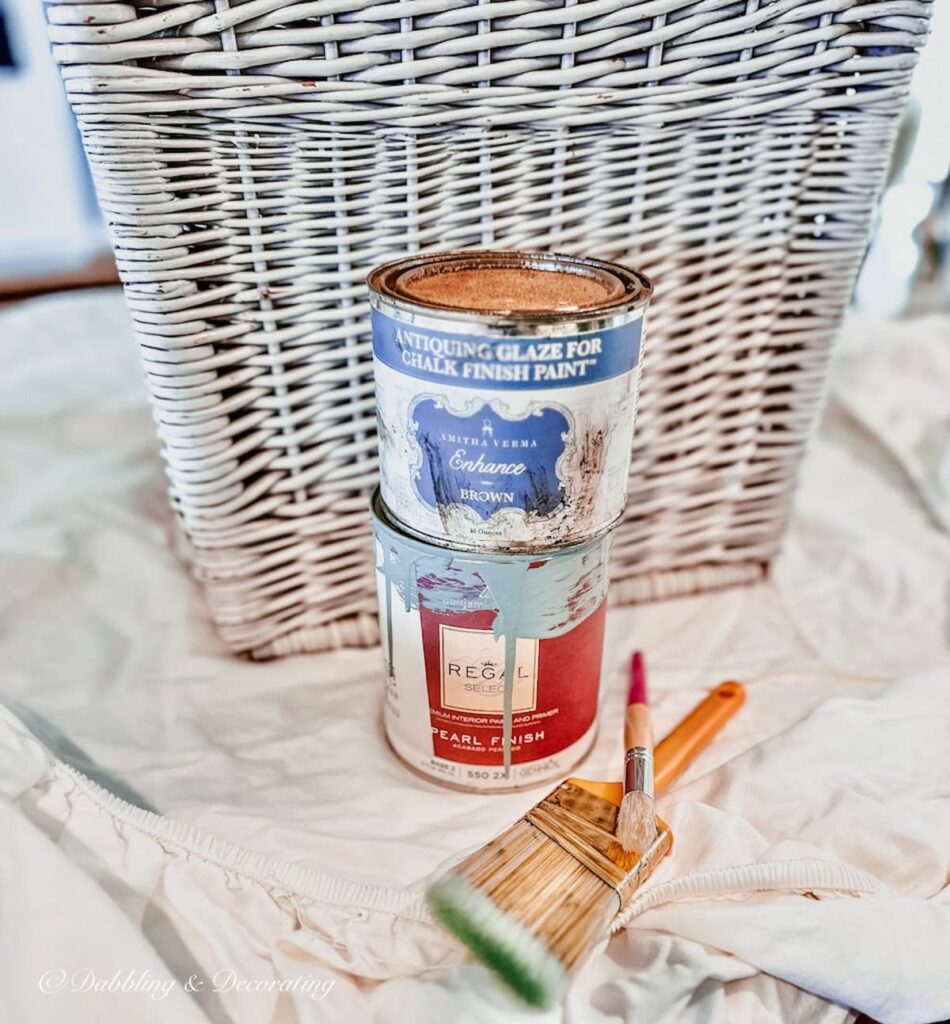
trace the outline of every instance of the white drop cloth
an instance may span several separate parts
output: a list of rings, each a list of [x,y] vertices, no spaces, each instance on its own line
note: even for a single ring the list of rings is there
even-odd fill
[[[351,651],[255,665],[230,658],[213,635],[201,596],[174,554],[162,472],[121,295],[105,292],[51,297],[0,312],[0,694],[8,705],[0,714],[0,980],[10,1021],[255,1024],[555,1020],[838,1022],[860,1009],[886,1024],[917,1024],[950,1016],[950,644],[947,637],[950,566],[950,333],[945,319],[882,325],[852,324],[842,339],[829,409],[803,470],[788,542],[767,584],[610,612],[601,735],[579,775],[616,777],[624,664],[634,643],[648,653],[659,733],[673,725],[713,683],[732,676],[747,683],[748,705],[659,805],[677,835],[675,848],[631,909],[629,924],[582,969],[563,1006],[543,1017],[518,1008],[429,921],[420,898],[424,879],[498,832],[545,792],[478,797],[444,791],[404,771],[381,740],[379,651]]]

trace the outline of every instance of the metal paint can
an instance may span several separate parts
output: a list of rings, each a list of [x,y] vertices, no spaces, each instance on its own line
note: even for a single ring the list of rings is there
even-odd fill
[[[384,712],[385,732],[396,754],[413,769],[436,782],[477,791],[510,790],[562,778],[589,750],[595,735],[608,580],[609,536],[545,553],[484,553],[453,550],[407,534],[386,510],[377,491],[372,508],[381,629],[387,684]]]
[[[380,447],[380,488],[386,505],[409,532],[458,547],[487,551],[539,551],[582,541],[606,531],[620,517],[625,503],[639,380],[643,318],[653,287],[641,274],[615,264],[560,255],[515,252],[463,251],[413,256],[375,269],[369,276]]]

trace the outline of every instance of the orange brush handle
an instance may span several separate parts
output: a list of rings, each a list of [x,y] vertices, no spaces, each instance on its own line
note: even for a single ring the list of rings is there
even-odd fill
[[[658,794],[678,778],[689,764],[709,743],[730,718],[738,711],[745,699],[745,688],[739,682],[729,681],[720,684],[655,747],[655,783]],[[572,783],[618,806],[623,798],[622,784],[571,778]]]
[[[681,722],[657,745],[655,752],[655,783],[657,792],[664,790],[675,781],[742,705],[745,699],[745,689],[739,682],[729,681],[720,684]]]

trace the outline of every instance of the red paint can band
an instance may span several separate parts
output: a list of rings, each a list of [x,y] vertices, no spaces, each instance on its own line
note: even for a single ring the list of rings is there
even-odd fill
[[[490,554],[453,550],[407,535],[393,520],[377,495],[373,503],[374,540],[387,687],[384,717],[387,736],[396,753],[415,770],[436,781],[475,790],[505,790],[538,784],[563,777],[587,752],[594,739],[602,657],[608,574],[608,536],[543,554]]]

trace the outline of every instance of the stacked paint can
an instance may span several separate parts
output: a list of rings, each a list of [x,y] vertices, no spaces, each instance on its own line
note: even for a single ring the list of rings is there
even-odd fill
[[[384,717],[388,739],[400,759],[428,778],[470,790],[508,790],[560,778],[583,757],[594,740],[604,635],[610,532],[624,508],[639,381],[643,318],[653,287],[640,273],[603,261],[537,253],[465,251],[412,256],[377,268],[369,276],[380,447],[380,484],[372,506],[383,650],[388,681]]]

